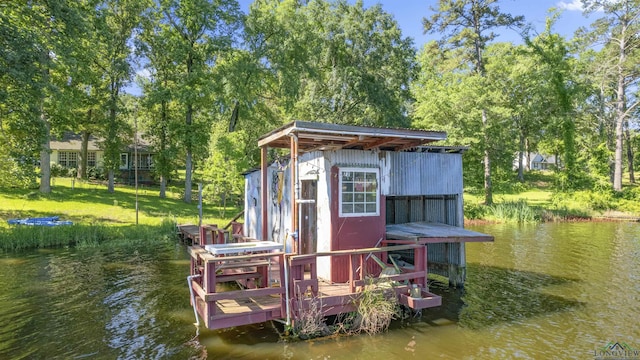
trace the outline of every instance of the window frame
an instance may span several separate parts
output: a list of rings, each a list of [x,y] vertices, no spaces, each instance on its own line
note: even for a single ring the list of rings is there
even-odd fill
[[[380,170],[377,168],[351,167],[347,167],[343,168],[339,168],[338,175],[338,205],[339,217],[345,218],[348,217],[375,217],[380,216]],[[353,183],[355,188],[349,193],[353,194],[353,200],[349,201],[355,206],[357,204],[363,204],[365,207],[365,212],[343,212],[343,204],[348,203],[344,201],[343,182],[345,181],[343,173],[364,173],[364,185],[365,187],[363,191],[356,191],[355,187],[356,181],[347,181],[347,183]],[[367,192],[366,186],[367,182],[367,174],[375,174],[375,192]],[[366,200],[367,194],[371,194],[375,193],[375,212],[366,212],[366,205],[373,203]],[[362,194],[364,198],[364,202],[356,201],[355,198],[355,194]]]
[[[130,167],[129,158],[129,154],[127,153],[120,153],[119,169],[122,170],[128,170]],[[123,165],[123,155],[125,160],[126,158],[126,163],[127,164]]]
[[[97,165],[97,155],[95,151],[88,151],[87,154],[87,167],[96,167]]]

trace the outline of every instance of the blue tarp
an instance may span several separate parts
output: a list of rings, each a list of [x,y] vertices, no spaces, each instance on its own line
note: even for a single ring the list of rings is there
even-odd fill
[[[21,225],[42,226],[51,226],[68,225],[72,225],[74,222],[70,221],[59,220],[59,216],[55,216],[51,217],[30,218],[22,219],[10,219],[6,221],[12,225]]]

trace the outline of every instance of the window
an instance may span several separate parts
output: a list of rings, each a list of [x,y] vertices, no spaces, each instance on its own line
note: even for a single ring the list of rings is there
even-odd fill
[[[340,168],[339,179],[340,194],[339,215],[343,217],[368,216],[378,216],[380,212],[379,207],[379,192],[378,183],[379,171],[376,169]]]
[[[124,170],[129,168],[128,155],[128,153],[121,153],[120,156],[120,163],[119,168]]]
[[[153,167],[152,156],[151,154],[138,154],[138,168],[141,169],[150,169]]]
[[[77,166],[77,155],[79,155],[75,152],[68,152],[62,151],[58,153],[58,164],[66,168],[76,168]]]
[[[87,155],[87,166],[90,167],[95,167],[96,165],[96,152],[88,152]]]

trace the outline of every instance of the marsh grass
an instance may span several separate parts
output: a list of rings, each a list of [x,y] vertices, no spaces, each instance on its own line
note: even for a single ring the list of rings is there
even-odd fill
[[[505,222],[528,223],[532,223],[539,222],[542,218],[537,209],[530,206],[526,201],[521,199],[517,201],[508,201],[493,205],[489,207],[493,218],[499,221]]]
[[[98,224],[46,227],[36,226],[17,226],[7,229],[0,230],[0,251],[18,251],[33,248],[47,248],[69,246],[74,246],[79,248],[142,245],[159,244],[177,240],[176,223],[170,220],[166,220],[158,225],[150,225],[110,226]]]
[[[312,296],[306,297],[299,287],[296,289],[297,295],[297,300],[293,330],[293,335],[301,339],[306,339],[329,335],[330,331],[325,321],[325,317],[322,310],[322,299],[317,296]]]
[[[394,288],[391,281],[381,278],[375,279],[371,278],[358,297],[356,301],[357,307],[357,313],[354,320],[355,322],[353,328],[355,332],[364,332],[370,335],[374,335],[386,331],[393,320],[399,317],[401,311]]]

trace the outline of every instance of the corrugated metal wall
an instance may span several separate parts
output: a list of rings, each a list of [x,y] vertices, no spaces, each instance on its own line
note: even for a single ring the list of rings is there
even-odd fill
[[[455,226],[459,226],[458,211],[458,206],[459,200],[458,195],[447,195],[435,196],[399,196],[387,197],[386,202],[386,224],[398,224],[410,222],[425,221],[443,223]],[[461,252],[465,249],[458,243],[439,243],[428,245],[428,259],[429,271],[436,274],[449,277],[450,273],[449,269],[450,265],[465,266]],[[404,256],[409,259],[413,259],[413,254],[410,250]]]
[[[387,175],[390,180],[390,190],[384,195],[393,196],[461,194],[463,190],[462,169],[462,154],[456,153],[443,153],[389,152],[389,171]]]

